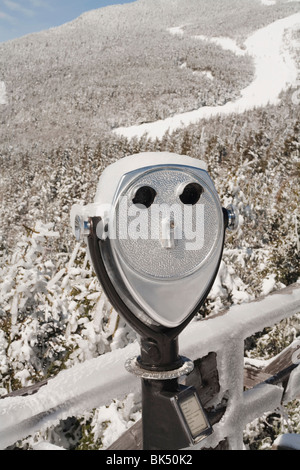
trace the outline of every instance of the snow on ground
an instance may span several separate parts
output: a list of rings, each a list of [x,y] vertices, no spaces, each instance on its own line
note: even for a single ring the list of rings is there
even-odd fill
[[[198,121],[203,118],[209,118],[220,114],[227,115],[233,113],[242,113],[247,110],[271,104],[278,104],[280,93],[297,83],[298,70],[284,41],[286,29],[300,27],[300,14],[298,13],[276,21],[252,34],[245,42],[246,52],[253,57],[257,75],[251,84],[241,91],[241,98],[233,102],[229,102],[222,106],[205,107],[151,123],[128,127],[121,127],[113,131],[117,134],[130,138],[147,134],[151,138],[161,138],[169,130],[170,132]],[[173,34],[181,34],[182,28],[172,28]],[[218,38],[220,45],[225,45],[224,38]],[[229,43],[226,39],[227,48]]]
[[[204,70],[206,71],[195,71],[194,70],[193,75],[196,75],[208,78],[210,80],[214,80],[214,78],[211,72],[207,70],[208,71]]]
[[[169,31],[170,34],[177,35],[181,35],[181,37],[184,33],[183,29],[182,29],[183,27],[181,26],[177,26],[179,27],[171,27],[166,30]]]
[[[7,104],[6,91],[6,87],[4,82],[2,81],[0,81],[0,106],[1,104],[3,105]]]
[[[193,38],[208,42],[214,43],[220,46],[225,50],[229,50],[233,52],[238,55],[244,55],[246,54],[246,50],[241,48],[237,45],[236,41],[230,38],[224,37],[209,37],[201,35],[197,35]]]
[[[261,2],[262,4],[267,6],[271,6],[276,4],[276,0],[261,0]]]
[[[36,451],[63,451],[66,449],[62,449],[64,448],[52,444],[48,442],[43,441],[33,446],[33,450]]]

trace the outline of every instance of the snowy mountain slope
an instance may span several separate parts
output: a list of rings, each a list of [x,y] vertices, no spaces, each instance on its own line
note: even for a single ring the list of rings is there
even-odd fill
[[[116,134],[131,138],[135,136],[140,137],[145,133],[152,138],[162,138],[166,131],[171,132],[179,128],[196,122],[201,119],[219,115],[228,115],[232,113],[242,113],[249,109],[268,104],[278,104],[280,93],[290,87],[297,86],[298,68],[292,57],[292,48],[291,31],[300,30],[300,12],[284,19],[276,21],[252,34],[244,43],[244,50],[237,46],[231,38],[214,38],[208,39],[204,36],[195,36],[200,40],[216,42],[225,49],[229,49],[238,55],[248,54],[253,57],[255,68],[255,77],[252,83],[242,90],[240,98],[220,106],[204,106],[194,111],[178,114],[170,118],[154,122],[126,128],[122,127],[114,130]],[[183,33],[181,28],[178,33]],[[286,35],[288,30],[288,42]]]
[[[98,140],[102,133],[116,127],[132,125],[164,118],[172,115],[206,106],[222,105],[240,96],[240,91],[253,80],[253,67],[249,56],[238,56],[231,51],[225,51],[217,44],[197,40],[193,36],[202,35],[210,37],[229,37],[240,42],[245,36],[277,19],[288,16],[298,10],[299,3],[278,1],[276,5],[267,7],[257,1],[239,0],[185,0],[139,0],[131,4],[105,8],[86,13],[77,19],[63,26],[5,43],[0,45],[0,76],[6,87],[9,105],[1,110],[0,124],[1,148],[13,147],[22,150],[39,147],[48,150],[57,145],[76,145]],[[171,36],[167,29],[177,24],[184,25],[185,34],[181,37]],[[213,82],[204,75],[195,72],[210,71],[214,77]],[[187,68],[179,67],[186,62]]]

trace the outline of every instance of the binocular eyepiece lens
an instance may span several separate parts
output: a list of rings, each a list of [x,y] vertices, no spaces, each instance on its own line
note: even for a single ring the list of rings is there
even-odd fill
[[[182,194],[179,196],[182,203],[186,205],[195,205],[199,200],[204,191],[204,190],[200,184],[196,183],[191,183],[187,185],[186,185],[184,189]]]
[[[139,205],[146,207],[144,208],[148,208],[152,205],[157,194],[155,190],[149,186],[143,186],[138,189],[132,202],[136,205],[141,206]]]

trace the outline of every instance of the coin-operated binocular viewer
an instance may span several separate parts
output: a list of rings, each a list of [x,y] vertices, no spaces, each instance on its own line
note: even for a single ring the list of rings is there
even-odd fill
[[[198,442],[213,431],[210,425],[195,388],[179,385],[178,378],[193,371],[193,362],[179,355],[178,336],[193,318],[205,300],[215,280],[223,252],[225,228],[234,229],[237,224],[237,216],[233,208],[222,209],[217,193],[203,162],[189,157],[166,153],[143,153],[124,158],[109,166],[103,173],[100,179],[94,203],[86,206],[74,205],[70,216],[77,240],[85,239],[96,274],[108,298],[116,310],[139,335],[141,348],[139,357],[128,360],[125,365],[128,371],[140,377],[142,384],[143,449],[181,449]]]

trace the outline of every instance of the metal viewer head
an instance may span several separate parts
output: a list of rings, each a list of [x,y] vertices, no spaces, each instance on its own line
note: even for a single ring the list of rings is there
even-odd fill
[[[96,273],[111,302],[123,314],[130,317],[131,323],[139,331],[145,329],[155,331],[160,328],[176,330],[181,328],[193,316],[205,299],[211,287],[217,273],[223,250],[225,228],[235,229],[238,217],[232,208],[222,209],[216,190],[203,162],[186,156],[167,153],[145,153],[127,157],[109,166],[101,176],[94,202],[86,207],[73,206],[72,217],[75,235],[78,240],[87,239],[90,253]]]

